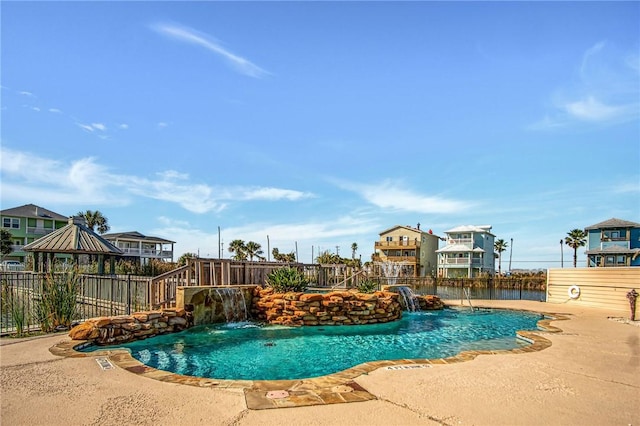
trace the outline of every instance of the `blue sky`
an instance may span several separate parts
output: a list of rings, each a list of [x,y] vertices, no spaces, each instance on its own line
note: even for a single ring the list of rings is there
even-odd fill
[[[512,268],[559,267],[560,241],[572,228],[581,228],[615,217],[640,223],[640,2],[631,2],[1,2],[1,208],[33,203],[65,215],[96,208],[108,218],[113,232],[136,231],[176,241],[176,254],[199,252],[201,256],[218,257],[218,226],[225,256],[228,242],[234,239],[253,241],[287,253],[297,247],[300,261],[307,262],[322,249],[350,258],[354,241],[363,260],[369,260],[380,232],[395,225],[416,225],[440,235],[458,225],[492,225],[496,238],[513,239]],[[585,255],[581,249],[578,262],[584,267]],[[572,255],[565,247],[565,267]]]

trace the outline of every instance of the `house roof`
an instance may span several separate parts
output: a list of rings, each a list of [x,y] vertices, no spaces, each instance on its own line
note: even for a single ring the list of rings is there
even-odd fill
[[[130,232],[115,233],[103,234],[102,237],[110,241],[121,240],[125,240],[142,241],[158,243],[169,244],[173,244],[176,242],[158,237],[144,235],[139,232],[135,231],[128,231]]]
[[[429,231],[425,231],[422,229],[414,228],[408,225],[406,226],[401,225],[397,225],[383,231],[378,234],[381,235],[381,236],[395,230],[400,228],[405,229],[412,232],[421,234],[432,235],[436,237],[439,237],[431,231],[431,234]]]
[[[452,229],[445,231],[445,233],[466,232],[485,233],[489,233],[487,234],[494,235],[490,232],[493,226],[490,225],[478,225],[480,226],[472,225],[463,225]]]
[[[68,219],[69,224],[23,247],[25,251],[56,253],[85,254],[97,254],[122,255],[123,251],[116,247],[110,242],[94,232],[85,225],[83,219],[72,217]]]
[[[11,208],[0,211],[0,214],[4,216],[10,216],[32,218],[38,218],[58,220],[62,221],[66,221],[68,217],[44,208],[33,204],[27,204],[22,206]]]
[[[615,218],[612,218],[605,221],[586,227],[585,230],[590,230],[608,228],[640,228],[640,223],[633,222]]]

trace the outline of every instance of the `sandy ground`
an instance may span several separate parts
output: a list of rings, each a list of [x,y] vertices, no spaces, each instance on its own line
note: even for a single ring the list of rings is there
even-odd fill
[[[2,425],[276,425],[537,425],[640,425],[640,327],[611,320],[610,316],[623,317],[627,313],[536,302],[473,302],[477,305],[527,309],[542,312],[569,314],[570,320],[552,322],[563,332],[544,335],[554,343],[550,348],[535,353],[480,356],[473,361],[408,370],[377,370],[355,380],[379,399],[366,402],[264,410],[247,410],[242,389],[212,389],[166,383],[139,376],[120,369],[102,370],[93,358],[63,358],[51,354],[48,348],[67,338],[65,334],[23,339],[0,339],[0,421]]]

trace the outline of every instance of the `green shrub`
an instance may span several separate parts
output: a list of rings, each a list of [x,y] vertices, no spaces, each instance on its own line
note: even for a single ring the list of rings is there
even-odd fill
[[[371,293],[375,292],[378,288],[378,284],[374,281],[369,279],[366,279],[359,283],[357,287],[358,292],[363,293]]]
[[[307,289],[308,283],[303,273],[296,269],[291,267],[285,267],[276,269],[269,273],[266,280],[268,286],[272,287],[276,293],[291,292],[303,292]]]

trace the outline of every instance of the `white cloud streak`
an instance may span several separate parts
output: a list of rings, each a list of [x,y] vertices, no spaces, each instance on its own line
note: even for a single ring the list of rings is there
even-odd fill
[[[296,201],[313,195],[294,190],[274,188],[248,187],[221,188],[191,181],[189,175],[172,170],[158,173],[154,178],[117,174],[99,163],[92,157],[83,158],[67,163],[9,149],[2,147],[0,151],[2,160],[0,170],[2,178],[1,185],[3,199],[32,202],[35,198],[43,202],[69,203],[74,204],[81,200],[87,204],[111,203],[115,205],[126,205],[132,203],[137,197],[141,197],[174,203],[191,212],[199,214],[222,211],[229,203],[252,200],[277,201],[281,200]]]
[[[604,41],[600,41],[587,49],[583,53],[579,71],[574,82],[567,84],[571,89],[557,90],[553,104],[554,109],[546,114],[544,118],[528,128],[535,130],[549,130],[574,126],[581,124],[604,125],[613,125],[640,119],[640,102],[638,96],[640,81],[637,70],[640,65],[637,54],[619,54]]]
[[[158,24],[151,26],[155,31],[180,41],[200,46],[221,57],[236,70],[242,74],[255,78],[259,78],[269,73],[247,59],[237,55],[227,50],[222,47],[208,35],[193,29],[181,26],[168,24]]]
[[[474,205],[469,202],[451,199],[435,196],[424,195],[413,191],[400,183],[387,180],[380,183],[372,185],[342,182],[336,182],[339,187],[355,192],[368,202],[380,208],[392,211],[404,211],[430,214],[439,213],[447,213],[452,214],[464,212]]]
[[[223,243],[222,252],[223,257],[229,257],[228,244],[232,239],[240,239],[246,241],[255,241],[262,245],[265,258],[268,252],[266,237],[270,236],[270,249],[276,247],[282,252],[290,252],[295,250],[297,244],[299,251],[299,261],[311,262],[311,246],[321,246],[324,250],[329,249],[333,250],[337,242],[342,242],[342,248],[341,255],[346,256],[352,242],[363,235],[377,234],[380,230],[382,225],[366,217],[343,216],[324,221],[315,221],[287,224],[249,223],[239,227],[222,228],[220,238]],[[162,225],[150,232],[159,235],[171,235],[172,240],[179,241],[176,251],[179,255],[186,252],[199,252],[201,256],[218,257],[218,232],[191,227],[189,223],[182,220],[175,220],[165,217],[161,217],[157,219]],[[373,248],[362,243],[359,250],[366,253],[370,252]],[[316,248],[315,257],[319,254]]]

